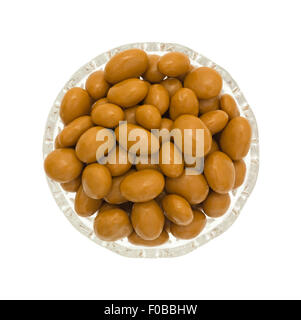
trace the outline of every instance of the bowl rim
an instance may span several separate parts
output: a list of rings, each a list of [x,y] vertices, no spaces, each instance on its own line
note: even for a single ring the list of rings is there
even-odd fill
[[[256,183],[259,169],[259,139],[257,123],[253,112],[240,89],[235,81],[227,71],[206,57],[187,47],[176,43],[152,42],[137,42],[116,47],[97,56],[77,70],[66,83],[59,93],[55,100],[47,118],[43,141],[43,160],[54,148],[54,133],[56,124],[59,119],[59,111],[60,103],[66,91],[75,86],[79,82],[86,78],[89,74],[97,70],[115,54],[122,51],[133,48],[138,48],[153,53],[179,51],[188,55],[191,60],[203,66],[207,66],[214,69],[220,73],[223,79],[228,85],[240,109],[242,115],[248,119],[252,128],[252,136],[250,150],[250,162],[245,180],[243,186],[238,189],[233,191],[237,198],[231,211],[223,221],[207,234],[202,233],[194,239],[185,241],[185,243],[171,248],[153,247],[126,247],[118,242],[106,242],[97,238],[92,230],[82,223],[80,219],[76,214],[67,201],[66,194],[60,186],[60,184],[52,180],[45,175],[50,189],[57,204],[66,217],[77,230],[99,245],[123,256],[129,257],[142,258],[176,257],[184,255],[196,249],[225,232],[235,222],[252,191]]]

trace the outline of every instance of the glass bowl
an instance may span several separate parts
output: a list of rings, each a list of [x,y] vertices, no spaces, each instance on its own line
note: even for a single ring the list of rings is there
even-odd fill
[[[137,258],[141,257],[148,258],[176,257],[189,253],[225,232],[236,220],[252,191],[255,185],[257,177],[259,165],[259,145],[257,123],[254,115],[243,94],[237,84],[226,70],[222,68],[209,59],[198,53],[184,46],[178,44],[168,43],[148,42],[146,43],[136,43],[124,45],[113,49],[99,55],[83,66],[75,73],[65,85],[58,95],[49,113],[45,130],[43,145],[43,153],[44,159],[54,148],[55,136],[62,130],[63,124],[59,117],[59,110],[63,96],[71,88],[77,86],[84,88],[85,81],[90,74],[99,69],[103,69],[105,65],[113,55],[124,50],[132,48],[139,48],[144,50],[148,53],[154,53],[160,55],[173,51],[177,51],[182,52],[188,55],[193,65],[198,66],[206,66],[214,69],[219,72],[223,79],[223,88],[222,93],[230,93],[235,99],[242,115],[248,119],[252,128],[252,138],[250,150],[246,158],[247,171],[245,180],[242,186],[231,192],[231,205],[225,215],[216,219],[208,218],[207,224],[205,228],[199,236],[191,240],[179,240],[170,235],[170,239],[166,244],[154,248],[134,246],[125,239],[114,242],[106,242],[97,238],[93,230],[93,221],[96,214],[87,218],[82,218],[77,215],[73,209],[75,194],[67,192],[61,188],[60,184],[46,177],[53,196],[57,204],[72,225],[80,232],[91,240],[99,245],[123,256]]]

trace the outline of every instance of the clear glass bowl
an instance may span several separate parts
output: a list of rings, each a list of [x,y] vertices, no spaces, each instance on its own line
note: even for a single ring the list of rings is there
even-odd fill
[[[103,69],[105,65],[112,56],[121,51],[132,48],[139,48],[144,50],[148,53],[153,53],[161,55],[173,51],[178,51],[187,54],[191,60],[191,63],[196,66],[206,66],[214,69],[219,72],[223,79],[223,88],[222,93],[229,93],[235,98],[241,114],[249,120],[252,128],[252,139],[250,151],[245,159],[247,166],[247,173],[243,185],[231,193],[231,205],[226,214],[218,219],[209,218],[206,227],[199,236],[191,240],[179,240],[170,235],[169,241],[165,244],[159,247],[152,248],[135,246],[131,244],[125,239],[114,242],[106,242],[97,238],[93,230],[93,222],[95,215],[88,218],[82,218],[77,215],[73,209],[75,194],[64,191],[61,187],[59,183],[53,181],[47,177],[48,184],[55,200],[61,210],[73,226],[80,232],[99,245],[121,255],[129,257],[143,257],[147,258],[174,257],[183,255],[192,251],[223,233],[234,223],[251,193],[255,185],[257,177],[259,165],[259,145],[257,123],[254,115],[243,94],[228,72],[204,56],[188,48],[178,44],[168,43],[149,42],[147,43],[136,43],[124,45],[101,54],[93,59],[78,70],[65,85],[58,95],[51,109],[48,117],[44,136],[43,147],[43,153],[44,159],[54,148],[54,143],[56,135],[62,130],[63,124],[59,117],[59,109],[63,97],[67,90],[73,87],[78,86],[83,88],[87,77],[96,70]]]

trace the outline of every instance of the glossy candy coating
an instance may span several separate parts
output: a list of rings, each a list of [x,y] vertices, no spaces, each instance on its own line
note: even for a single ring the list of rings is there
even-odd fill
[[[218,72],[213,69],[206,67],[201,67],[194,70],[187,75],[184,82],[184,87],[189,88],[194,91],[199,99],[210,99],[214,97],[218,96],[222,88],[222,79]]]
[[[185,240],[192,239],[199,235],[204,228],[205,228],[207,220],[206,221],[206,216],[201,212],[197,210],[193,210],[193,219],[191,223],[185,226],[179,225],[172,223],[170,227],[171,232],[176,238]]]
[[[251,141],[252,131],[251,127],[247,119],[243,117],[236,117],[231,120],[223,131],[221,135],[219,143],[222,151],[226,153],[232,160],[240,160],[246,156],[249,150]]]
[[[204,169],[204,173],[207,181],[211,189],[218,193],[223,193],[221,194],[227,193],[233,189],[235,181],[235,170],[234,165],[232,161],[224,152],[216,151],[209,155],[205,160]]]
[[[59,148],[51,152],[45,159],[44,164],[44,168],[46,173],[48,177],[58,182],[63,183],[69,182],[77,178],[81,173],[83,167],[83,163],[78,159],[74,150],[70,148]]]
[[[154,240],[159,237],[163,230],[165,220],[164,215],[162,210],[155,200],[151,200],[147,202],[137,203],[136,202],[133,206],[131,215],[131,219],[133,227],[135,231],[138,236],[145,240]]]
[[[75,119],[81,116],[89,114],[91,109],[91,99],[87,91],[83,89],[78,87],[74,87],[66,92],[61,104],[60,111],[60,116],[64,124],[66,125]]]
[[[121,193],[124,197],[130,201],[135,202],[145,202],[151,200],[155,198],[163,191],[165,183],[164,178],[162,174],[156,170],[150,169],[140,170],[129,175],[124,179],[120,185],[120,189]]]
[[[121,52],[112,57],[108,63],[106,64],[105,71],[104,75],[107,82],[114,84],[121,81],[131,78],[139,77],[141,75],[145,72],[148,66],[148,59],[147,55],[143,50],[137,49],[130,49]]]
[[[94,230],[96,235],[101,239],[105,241],[115,241],[127,237],[131,234],[133,230],[128,215],[124,210],[116,208],[112,208],[114,209],[109,209],[99,213],[94,221]]]

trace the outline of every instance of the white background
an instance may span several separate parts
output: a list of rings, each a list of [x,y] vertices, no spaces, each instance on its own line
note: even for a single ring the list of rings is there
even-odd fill
[[[301,118],[300,91],[301,82],[300,15],[300,1],[212,1],[142,0],[114,1],[11,1],[0,3],[0,30],[1,36],[0,65],[0,152],[1,158],[0,189],[0,299],[154,299],[256,299],[301,298],[301,235],[300,140]],[[259,177],[257,184],[239,219],[226,233],[190,254],[179,258],[155,260],[130,259],[119,256],[91,242],[74,229],[59,210],[51,195],[43,172],[42,153],[42,138],[47,115],[57,94],[68,79],[79,67],[97,55],[114,47],[128,43],[146,41],[177,42],[202,53],[228,70],[240,86],[255,113],[259,125],[261,158]]]

